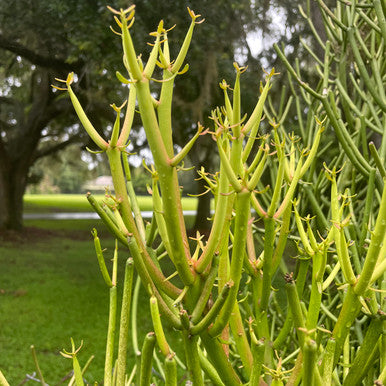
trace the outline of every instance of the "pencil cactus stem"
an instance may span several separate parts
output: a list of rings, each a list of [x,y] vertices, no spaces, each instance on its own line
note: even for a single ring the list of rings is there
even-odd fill
[[[163,21],[161,20],[158,26],[156,34],[156,40],[154,44],[148,60],[144,70],[143,75],[149,79],[150,79],[154,71],[157,62],[157,58],[159,53],[160,41],[160,37],[163,31]]]
[[[242,156],[242,162],[244,163],[248,158],[252,149],[255,139],[256,139],[261,120],[264,109],[264,104],[266,100],[270,87],[270,76],[268,79],[263,89],[259,99],[250,117],[245,125],[243,129],[244,134],[248,135],[248,139],[243,151]]]
[[[304,347],[304,342],[305,336],[304,332],[305,327],[305,323],[302,311],[299,297],[294,280],[289,275],[286,278],[287,283],[286,284],[286,289],[289,306],[290,307],[294,322],[294,324],[297,330],[297,334],[300,345],[300,347]]]
[[[229,279],[235,284],[232,287],[224,305],[219,315],[209,333],[213,337],[218,335],[221,333],[228,321],[236,300],[241,278],[245,249],[250,206],[250,201],[251,193],[247,189],[237,194],[236,204],[236,208],[235,231],[233,245],[233,251],[230,269]]]
[[[363,268],[357,283],[355,286],[354,291],[357,295],[363,295],[367,289],[377,264],[378,260],[378,254],[380,249],[382,245],[386,243],[386,179],[384,179],[384,186],[379,210],[378,215],[373,232],[372,233],[370,245],[368,250],[366,256]]]
[[[163,216],[163,212],[162,201],[160,196],[158,187],[157,183],[155,179],[153,179],[152,190],[153,205],[154,215],[157,222],[158,231],[163,241],[166,250],[173,263],[174,261],[173,249],[171,247],[167,232],[165,221]]]
[[[156,342],[156,338],[154,332],[151,332],[146,335],[142,348],[141,362],[140,371],[140,386],[146,386],[150,385],[151,379],[151,375],[153,355],[154,349]]]
[[[190,334],[188,331],[183,331],[182,336],[184,344],[186,361],[189,372],[189,377],[193,385],[204,386],[204,382],[203,377],[202,370],[200,366],[200,362],[198,350],[198,337]]]
[[[217,143],[220,157],[222,165],[231,185],[236,192],[241,192],[242,188],[242,187],[232,167],[231,163],[223,149],[222,141],[218,138]]]
[[[201,320],[198,324],[194,325],[190,330],[191,333],[195,335],[201,332],[209,326],[218,314],[225,302],[228,296],[230,290],[233,285],[233,282],[228,282],[223,288],[218,296],[218,297],[209,311]]]
[[[300,159],[296,168],[295,173],[288,189],[286,193],[282,202],[274,215],[276,219],[280,218],[285,211],[288,206],[291,205],[292,199],[296,188],[301,177],[301,173],[302,165],[303,164],[302,159]]]
[[[132,295],[131,297],[133,284],[134,264],[133,260],[134,259],[130,258],[126,261],[122,303],[120,320],[119,343],[118,347],[117,370],[117,386],[125,386],[126,363],[128,347],[130,312],[131,303]]]
[[[236,74],[236,78],[233,93],[233,114],[231,123],[232,129],[232,134],[233,138],[231,151],[230,162],[234,171],[237,175],[241,175],[241,167],[242,165],[240,161],[242,152],[242,144],[244,135],[242,134],[240,126],[241,118],[241,107],[240,84],[240,79],[241,69],[235,62],[234,65],[237,71]]]
[[[97,232],[95,228],[94,228],[92,232],[92,234],[94,238],[94,243],[97,257],[102,276],[105,282],[108,287],[112,287],[114,285],[113,284],[107,269],[103,255],[99,238],[97,235]]]
[[[319,385],[322,386],[320,383],[316,382],[316,369],[315,367],[316,363],[317,349],[317,345],[315,341],[307,337],[305,343],[303,353],[304,368],[303,377],[303,384],[306,385],[315,386]]]
[[[199,124],[199,127],[196,133],[191,139],[178,154],[171,159],[170,158],[169,164],[174,167],[178,165],[185,157],[191,149],[198,138],[202,132],[203,127]]]
[[[309,256],[313,256],[314,252],[309,242],[307,235],[305,231],[299,214],[297,210],[295,205],[294,204],[294,209],[296,225],[302,242],[305,250]]]
[[[164,356],[166,356],[170,354],[170,349],[165,336],[160,316],[157,299],[153,294],[150,299],[150,305],[151,315],[153,323],[156,339],[159,347]]]
[[[337,188],[336,178],[335,176],[336,172],[332,170],[331,181],[331,208],[333,227],[333,234],[337,251],[337,253],[342,270],[345,279],[348,283],[353,284],[357,281],[351,265],[349,258],[346,241],[343,228],[343,224],[341,221],[341,217],[338,199],[339,199]]]
[[[324,132],[325,128],[322,124],[324,123],[317,120],[317,122],[320,127],[317,132],[314,139],[313,144],[302,167],[300,171],[300,178],[304,175],[309,168],[311,164],[314,160],[317,154],[321,137],[321,134]]]
[[[124,245],[128,247],[129,243],[128,244],[127,236],[123,234],[116,224],[102,208],[101,206],[95,198],[94,196],[89,193],[87,195],[87,199],[93,208],[100,217],[111,233]]]
[[[106,150],[109,144],[101,137],[88,118],[83,109],[78,99],[72,89],[68,83],[67,89],[72,103],[76,113],[84,128],[87,132],[90,137],[97,146],[102,150]]]
[[[172,67],[172,71],[173,73],[177,73],[180,69],[186,57],[191,41],[193,35],[193,31],[196,23],[196,15],[189,10],[189,7],[188,9],[190,14],[192,18],[192,21],[185,37],[184,41],[182,45],[179,53]]]
[[[210,297],[213,286],[217,277],[218,264],[213,264],[210,272],[203,286],[202,291],[199,298],[196,303],[191,316],[191,321],[193,324],[197,324],[205,308]]]
[[[370,142],[369,144],[369,148],[372,156],[382,178],[386,178],[386,170],[381,158],[379,155],[373,142]]]
[[[129,68],[129,70],[135,80],[140,81],[143,77],[141,69],[138,63],[137,57],[133,43],[131,37],[127,23],[126,14],[122,13],[120,18],[121,22],[122,38],[122,44],[125,58]]]
[[[353,27],[348,29],[347,34],[349,40],[353,55],[354,55],[356,64],[362,78],[367,89],[383,112],[386,112],[386,103],[381,97],[378,92],[376,85],[371,77],[370,77],[362,58],[357,44],[355,40]]]
[[[141,237],[145,243],[146,233],[142,217],[141,212],[131,179],[130,166],[129,167],[128,156],[126,152],[122,152],[122,159],[126,178],[127,182],[126,184],[128,193],[136,224]]]
[[[255,169],[252,175],[247,184],[247,188],[251,191],[254,190],[259,181],[262,174],[264,170],[264,168],[266,164],[266,160],[268,156],[268,152],[266,151],[265,150],[263,157],[260,162]]]
[[[195,268],[196,272],[201,273],[205,270],[208,265],[212,260],[214,254],[220,243],[224,225],[230,219],[227,219],[227,210],[229,197],[228,195],[229,185],[229,181],[227,176],[224,170],[224,166],[222,163],[220,166],[220,175],[217,196],[217,200],[215,213],[211,232],[207,243],[201,255],[198,260]]]
[[[220,86],[223,90],[224,96],[225,106],[226,116],[229,122],[233,122],[233,111],[232,107],[227,90],[229,86],[228,85],[224,79],[220,84]]]
[[[116,325],[117,301],[117,288],[114,284],[110,289],[110,297],[109,316],[107,337],[106,348],[106,352],[104,374],[104,384],[110,386],[112,385],[112,372],[113,368],[114,348],[114,340]]]
[[[320,100],[324,97],[323,96],[315,91],[306,83],[301,79],[295,70],[291,65],[277,44],[275,42],[274,47],[274,48],[280,59],[285,65],[287,69],[293,77],[299,84],[302,88],[303,88],[311,95],[315,98]]]
[[[134,85],[130,86],[129,96],[127,101],[127,105],[125,117],[119,137],[117,142],[117,146],[125,146],[127,143],[131,129],[135,112],[136,98],[136,89]]]
[[[177,386],[177,364],[174,355],[168,355],[165,359],[165,386]]]

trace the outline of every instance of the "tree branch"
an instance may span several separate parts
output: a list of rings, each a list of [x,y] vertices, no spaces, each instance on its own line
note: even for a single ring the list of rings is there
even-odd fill
[[[75,136],[71,137],[67,140],[62,142],[46,148],[39,151],[38,151],[34,157],[34,161],[37,161],[36,160],[55,153],[59,151],[60,150],[62,150],[69,145],[75,143],[80,140],[81,140],[81,136]]]
[[[31,62],[31,63],[45,68],[49,68],[57,70],[61,70],[67,72],[75,71],[80,69],[84,63],[79,60],[75,62],[70,64],[65,62],[65,59],[58,59],[54,57],[50,57],[41,55],[26,47],[17,42],[9,40],[0,33],[0,48],[11,52],[24,58]]]

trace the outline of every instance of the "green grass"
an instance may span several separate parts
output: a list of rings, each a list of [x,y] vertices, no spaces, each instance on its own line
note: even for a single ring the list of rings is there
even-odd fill
[[[53,212],[82,212],[93,211],[87,200],[85,195],[77,194],[28,194],[24,196],[24,210],[29,213],[34,212],[38,213]],[[182,200],[183,210],[195,210],[197,206],[197,198],[183,197]],[[138,199],[141,210],[152,210],[152,200],[151,196],[139,196]],[[103,201],[104,195],[94,195],[99,201]]]
[[[48,384],[57,384],[72,368],[72,361],[62,357],[59,352],[64,348],[69,350],[71,336],[78,346],[83,339],[84,343],[79,358],[83,365],[91,355],[96,355],[85,377],[89,383],[101,382],[103,378],[105,343],[108,318],[108,290],[100,274],[90,231],[95,227],[101,239],[103,248],[107,247],[106,262],[111,259],[114,247],[114,240],[100,220],[25,220],[26,232],[12,238],[0,238],[0,368],[11,385],[19,385],[27,375],[36,371],[30,349],[31,344],[35,346],[42,372]],[[86,198],[81,195],[26,195],[25,200],[26,212],[43,212],[90,211],[90,207]],[[147,295],[142,288],[139,302],[138,319],[140,346],[146,333],[152,330]],[[125,261],[129,256],[127,250],[121,249],[119,255],[119,276],[122,282]],[[142,210],[151,210],[151,197],[139,197],[139,202]],[[184,198],[183,205],[185,210],[195,210],[196,199]],[[171,345],[178,353],[179,341],[172,338]],[[130,366],[134,365],[133,350],[129,349]],[[194,217],[187,217],[187,227],[193,223]]]
[[[114,247],[114,240],[100,220],[25,220],[26,233],[11,239],[0,239],[0,368],[11,385],[19,385],[25,378],[26,374],[33,374],[35,368],[30,350],[31,345],[35,346],[42,372],[48,384],[56,384],[73,369],[71,360],[62,357],[59,352],[64,348],[69,350],[71,336],[78,346],[83,339],[84,344],[78,358],[83,365],[91,355],[96,355],[85,377],[90,384],[94,382],[102,383],[108,314],[108,290],[100,274],[90,231],[93,227],[97,228],[103,248],[107,248],[105,255],[106,261],[110,261]],[[141,288],[138,313],[139,341],[140,347],[146,333],[152,330],[147,295]],[[122,283],[125,260],[129,257],[128,251],[122,248],[119,253],[119,278]],[[166,327],[169,337],[172,332],[171,347],[178,352],[182,344],[176,335]],[[129,347],[130,369],[134,364],[133,347]]]

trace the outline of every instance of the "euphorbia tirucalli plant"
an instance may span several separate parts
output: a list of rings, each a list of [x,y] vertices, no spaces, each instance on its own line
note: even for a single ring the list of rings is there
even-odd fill
[[[346,232],[350,219],[345,215],[351,196],[338,192],[339,170],[324,167],[330,186],[330,218],[323,235],[317,234],[311,215],[303,219],[297,208],[302,199],[302,177],[314,170],[322,134],[329,121],[314,118],[307,123],[316,129],[310,146],[302,148],[300,139],[285,131],[272,119],[268,133],[262,133],[261,125],[265,103],[275,72],[267,73],[254,109],[248,117],[241,113],[240,80],[245,68],[235,65],[236,77],[232,89],[224,80],[220,85],[224,93],[224,106],[212,111],[213,126],[205,129],[199,122],[197,132],[176,155],[173,143],[172,106],[173,87],[176,77],[188,69],[184,62],[195,26],[203,20],[188,8],[191,23],[179,53],[173,61],[170,56],[167,32],[161,20],[153,37],[153,47],[146,63],[136,53],[130,34],[134,21],[134,5],[124,10],[109,9],[114,15],[122,42],[126,75],[117,73],[118,80],[129,85],[129,96],[119,108],[113,103],[116,116],[110,139],[106,141],[91,124],[72,88],[73,73],[63,82],[81,122],[95,144],[108,156],[116,196],[108,196],[101,206],[90,193],[87,198],[121,246],[131,253],[126,265],[119,330],[117,334],[117,272],[118,246],[115,250],[112,275],[108,271],[96,229],[92,232],[96,251],[103,278],[110,290],[110,303],[104,378],[105,385],[147,385],[151,383],[175,385],[182,370],[194,385],[212,384],[219,385],[301,384],[305,385],[358,384],[366,375],[365,370],[373,371],[372,380],[386,381],[386,362],[383,338],[378,338],[384,329],[384,305],[373,288],[384,292],[386,208],[386,195],[384,187],[368,247],[364,253],[363,264],[353,268]],[[179,167],[200,135],[211,135],[217,146],[220,163],[217,173],[211,174],[204,170],[199,171],[214,198],[214,212],[210,234],[205,241],[200,234],[189,240],[184,220],[178,176]],[[153,217],[149,223],[143,221],[131,181],[127,145],[137,105],[154,163],[146,169],[152,174]],[[129,315],[132,302],[135,315],[139,281],[132,292],[134,267],[148,296],[153,328],[147,335],[139,352],[135,324],[131,326],[135,336],[132,348],[137,356],[136,365],[127,363]],[[169,343],[164,328],[167,323],[181,334],[185,354],[178,358]],[[78,351],[72,342],[72,351],[63,354],[73,359],[75,384],[83,385],[83,372],[76,355]],[[297,242],[299,251],[295,268],[288,258],[287,243],[290,237]],[[152,375],[153,355],[164,357],[160,375]],[[160,90],[156,98],[151,88],[160,69],[162,76]],[[284,278],[281,292],[286,292],[286,305],[275,288],[279,275]],[[360,334],[355,346],[350,345],[350,330],[353,326]],[[174,267],[175,273],[167,278],[164,273],[165,261]],[[119,335],[117,356],[114,350],[115,336]],[[360,325],[356,320],[361,311],[365,313]],[[336,318],[332,308],[339,308],[338,303],[341,307]],[[362,333],[362,324],[368,325],[367,332]]]

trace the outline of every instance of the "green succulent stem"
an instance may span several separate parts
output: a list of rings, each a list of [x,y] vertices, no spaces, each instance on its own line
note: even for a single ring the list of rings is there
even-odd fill
[[[203,386],[204,382],[202,375],[202,371],[200,366],[200,362],[198,350],[198,337],[190,334],[189,331],[183,331],[182,334],[184,345],[186,360],[189,372],[190,378],[194,385]]]
[[[364,370],[366,369],[366,364],[373,350],[377,348],[377,343],[382,336],[382,330],[384,322],[381,317],[377,315],[378,316],[373,317],[370,324],[368,328],[364,339],[361,345],[360,349],[353,362],[343,383],[343,386],[347,386],[356,384],[360,384],[362,380],[365,376]]]
[[[104,372],[104,384],[109,386],[112,385],[113,366],[114,358],[114,341],[116,326],[117,302],[117,288],[114,284],[114,286],[110,288],[110,298],[109,317],[107,334],[106,351],[105,363]]]
[[[117,365],[117,379],[116,386],[125,386],[126,367],[126,363],[128,347],[129,337],[130,315],[130,307],[131,305],[134,268],[134,262],[132,258],[129,258],[126,262],[123,292],[122,301],[120,321],[119,338],[118,352]]]
[[[154,349],[156,342],[156,338],[154,332],[150,332],[145,337],[141,352],[140,379],[140,386],[149,386],[151,381],[151,375],[153,356]]]
[[[229,318],[236,300],[241,278],[244,257],[246,241],[250,202],[251,193],[247,189],[237,194],[236,203],[236,209],[235,228],[232,259],[231,261],[229,278],[234,284],[230,289],[229,294],[221,311],[215,323],[209,332],[211,336],[216,336],[220,334],[229,320]]]
[[[376,266],[378,261],[378,256],[381,245],[386,242],[386,179],[384,179],[384,187],[380,206],[379,211],[373,232],[372,233],[370,245],[367,253],[362,271],[360,275],[357,283],[354,288],[355,293],[359,296],[363,295],[367,289]]]

